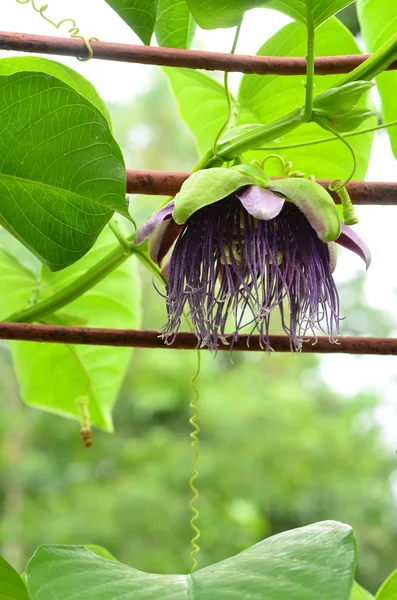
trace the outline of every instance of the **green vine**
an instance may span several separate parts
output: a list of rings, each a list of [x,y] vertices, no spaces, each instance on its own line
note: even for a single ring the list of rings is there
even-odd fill
[[[306,61],[307,65],[306,70],[306,90],[305,105],[303,117],[303,122],[310,122],[312,116],[313,104],[314,80],[314,45],[315,31],[312,11],[311,0],[306,0],[306,16],[307,38],[307,50]]]
[[[222,158],[218,155],[216,147],[219,140],[223,134],[228,128],[232,120],[233,116],[233,106],[231,94],[229,90],[229,72],[225,70],[224,77],[224,86],[225,92],[228,108],[228,112],[227,117],[217,133],[214,139],[212,146],[212,151],[214,156],[221,159]],[[242,23],[241,21],[236,29],[232,47],[231,54],[234,54],[236,49],[241,29]]]
[[[48,8],[48,4],[45,4],[40,7],[36,6],[36,0],[16,0],[16,2],[22,5],[30,3],[35,11],[40,14],[41,17],[57,29],[58,29],[64,24],[68,22],[71,23],[71,27],[68,30],[69,35],[70,33],[71,38],[77,39],[81,39],[84,43],[88,53],[88,57],[84,58],[78,57],[78,60],[83,61],[87,61],[93,57],[93,50],[90,43],[92,40],[99,41],[97,37],[91,37],[87,38],[81,35],[80,34],[80,28],[76,24],[75,20],[71,18],[67,18],[63,19],[57,23],[44,14]]]

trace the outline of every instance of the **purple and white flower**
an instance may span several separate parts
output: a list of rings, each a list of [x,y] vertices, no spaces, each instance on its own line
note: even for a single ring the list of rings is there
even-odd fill
[[[161,267],[167,254],[172,251],[163,269],[166,279],[166,298],[168,321],[163,329],[163,335],[167,343],[172,343],[180,327],[184,313],[188,316],[200,344],[215,350],[221,342],[234,344],[242,328],[248,326],[248,333],[258,333],[263,347],[270,351],[269,333],[271,312],[278,308],[282,327],[289,336],[292,350],[298,350],[307,334],[315,335],[319,330],[327,333],[331,342],[339,331],[340,315],[340,303],[332,273],[336,264],[336,243],[358,254],[368,267],[371,260],[369,249],[351,228],[341,223],[333,200],[325,190],[312,181],[287,179],[269,182],[267,188],[251,185],[238,189],[221,200],[213,201],[187,212],[181,223],[181,211],[178,207],[178,197],[158,210],[136,234],[135,243],[140,244],[151,235],[150,253],[153,260]]]

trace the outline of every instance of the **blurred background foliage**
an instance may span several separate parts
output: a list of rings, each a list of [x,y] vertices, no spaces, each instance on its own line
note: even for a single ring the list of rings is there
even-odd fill
[[[382,398],[372,395],[342,396],[329,389],[320,376],[320,357],[235,353],[232,360],[227,352],[214,357],[204,352],[200,381],[201,438],[199,471],[201,547],[200,566],[221,560],[270,535],[320,520],[337,519],[353,525],[359,546],[358,581],[372,592],[397,565],[395,549],[397,541],[396,500],[396,459],[392,449],[385,446],[375,411]],[[76,423],[24,407],[20,401],[7,346],[0,345],[0,553],[21,571],[36,547],[41,543],[101,544],[122,561],[151,572],[187,572],[190,545],[188,481],[192,456],[190,446],[189,403],[192,397],[190,381],[197,364],[193,352],[136,350],[115,410],[115,436],[95,431],[93,449],[84,449]],[[164,77],[160,72],[149,88],[128,105],[111,105],[115,131],[129,167],[186,170],[196,161],[193,139],[179,120]],[[367,306],[362,276],[341,286],[342,307],[351,316],[342,328],[346,334],[388,335],[393,325],[385,313]],[[161,328],[165,318],[164,304],[154,289],[151,277],[142,269],[144,284],[144,327]],[[134,197],[131,201],[132,212],[141,223],[160,201],[159,197]]]

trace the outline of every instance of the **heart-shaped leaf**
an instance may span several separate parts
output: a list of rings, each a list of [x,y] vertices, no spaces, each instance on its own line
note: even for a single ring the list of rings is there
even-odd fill
[[[29,600],[29,598],[25,584],[20,576],[7,561],[0,556],[0,596],[1,600]]]
[[[77,398],[83,396],[89,398],[89,409],[92,424],[112,432],[112,409],[131,357],[131,349],[89,346],[78,346],[62,344],[45,344],[25,342],[11,342],[10,346],[22,398],[29,405],[71,418],[78,418]],[[80,325],[121,328],[138,328],[140,321],[140,282],[135,260],[133,256],[83,295],[63,308],[59,317],[55,314],[51,319],[63,325]],[[116,245],[114,234],[107,227],[102,233],[94,247],[85,257],[72,266],[58,273],[52,273],[44,267],[39,280],[16,261],[0,252],[0,276],[2,283],[2,294],[7,300],[0,299],[0,315],[4,318],[11,312],[28,307],[26,303],[34,297],[38,302],[69,285],[111,251]]]
[[[33,71],[45,73],[56,77],[74,89],[88,100],[104,115],[111,129],[111,119],[109,111],[106,104],[99,95],[93,84],[78,73],[64,64],[45,58],[34,56],[15,56],[0,59],[0,75],[7,75],[22,71]]]
[[[10,75],[0,75],[0,223],[53,270],[59,270],[76,261],[92,247],[100,232],[115,211],[128,215],[125,199],[125,168],[121,151],[111,135],[107,121],[94,105],[68,85],[51,75],[33,72],[20,72]]]
[[[349,600],[355,564],[355,541],[350,527],[336,522],[324,522],[280,534],[263,541],[238,555],[200,570],[191,575],[161,575],[144,573],[117,562],[106,560],[97,556],[85,548],[76,546],[42,546],[36,552],[27,567],[27,584],[31,600],[47,600],[51,597],[60,600],[71,600],[78,596],[88,600],[179,600],[232,600],[248,598],[255,600]]]
[[[194,36],[196,24],[188,6],[184,0],[177,2],[174,0],[159,0],[158,13],[155,28],[156,39],[160,46],[179,48],[189,48]]]
[[[149,45],[151,40],[155,25],[158,5],[158,0],[106,0],[107,4],[124,20],[139,37],[143,43]]]

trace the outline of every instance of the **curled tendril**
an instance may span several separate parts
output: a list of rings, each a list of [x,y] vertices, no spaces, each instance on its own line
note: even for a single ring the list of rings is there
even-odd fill
[[[355,213],[354,207],[351,200],[350,196],[346,188],[343,187],[339,189],[338,188],[337,193],[341,201],[343,212],[343,216],[345,224],[350,226],[358,223],[359,221]]]
[[[84,43],[88,53],[88,57],[77,57],[78,60],[84,62],[90,60],[93,56],[93,50],[90,43],[92,41],[100,41],[95,37],[91,37],[87,38],[81,35],[80,34],[80,29],[72,18],[67,18],[63,19],[57,23],[53,21],[43,13],[48,9],[48,4],[45,4],[40,7],[36,6],[36,0],[16,0],[16,2],[22,5],[30,3],[35,11],[38,12],[43,19],[58,29],[64,24],[68,22],[72,25],[68,30],[71,38],[76,39],[81,39]]]
[[[348,178],[343,181],[339,179],[336,179],[330,183],[328,187],[329,191],[339,193],[352,179],[356,171],[357,165],[357,160],[355,152],[353,148],[349,142],[333,128],[323,123],[318,123],[321,127],[331,133],[337,138],[347,147],[351,154],[353,159],[353,167],[351,172]]]
[[[196,381],[200,373],[201,363],[201,358],[200,351],[197,351],[197,370],[191,381],[191,386],[194,392],[195,396],[190,403],[190,409],[195,412],[189,420],[193,430],[190,434],[192,441],[191,446],[194,452],[194,458],[191,464],[192,477],[188,483],[193,495],[190,501],[189,505],[193,515],[190,521],[190,526],[195,534],[191,540],[192,552],[188,555],[192,563],[191,572],[195,571],[198,565],[195,555],[201,550],[197,542],[201,534],[196,522],[199,517],[199,512],[195,505],[199,497],[199,492],[195,485],[195,482],[198,476],[198,472],[196,466],[199,456],[198,448],[200,428],[196,420],[200,417],[200,412],[196,405],[200,395],[199,390],[196,385]]]
[[[287,177],[303,178],[307,177],[305,173],[299,170],[293,170],[293,165],[291,161],[285,162],[283,157],[275,153],[267,155],[259,164],[259,161],[255,161],[255,164],[258,164],[263,171],[265,172],[264,168],[267,161],[272,158],[276,158],[280,162],[282,169],[283,174]],[[315,181],[314,175],[309,175],[308,179]]]

